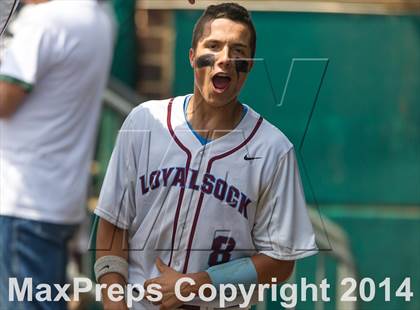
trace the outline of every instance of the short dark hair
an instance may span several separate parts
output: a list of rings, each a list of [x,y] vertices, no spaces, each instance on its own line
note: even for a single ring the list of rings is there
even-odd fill
[[[220,18],[224,18],[229,19],[233,21],[242,23],[246,25],[249,29],[251,33],[250,45],[251,49],[251,55],[252,59],[255,55],[256,47],[256,31],[249,12],[242,6],[238,4],[234,3],[225,3],[217,5],[210,5],[201,16],[196,23],[193,31],[192,42],[192,46],[194,50],[196,48],[199,41],[203,36],[205,27],[207,23]]]

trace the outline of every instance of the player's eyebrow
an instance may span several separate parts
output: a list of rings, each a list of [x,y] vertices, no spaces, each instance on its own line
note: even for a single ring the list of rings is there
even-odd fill
[[[208,40],[203,41],[204,45],[215,44],[220,44],[224,42],[222,40],[212,39],[208,39]],[[237,42],[239,43],[234,43],[229,46],[233,47],[238,48],[243,48],[245,49],[249,47],[249,45],[248,44]]]
[[[206,39],[208,40],[204,40],[204,44],[221,43],[222,42],[221,40],[213,39]]]
[[[249,45],[241,43],[235,43],[231,45],[234,47],[246,48],[250,46]]]
[[[241,43],[235,43],[231,45],[233,46],[231,47],[236,48],[240,48],[245,49],[249,48],[249,45]]]

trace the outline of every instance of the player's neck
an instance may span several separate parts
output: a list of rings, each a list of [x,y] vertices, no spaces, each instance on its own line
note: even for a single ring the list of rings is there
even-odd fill
[[[231,102],[221,107],[215,107],[205,102],[205,100],[200,96],[194,95],[189,102],[186,113],[187,119],[195,131],[208,131],[208,139],[216,139],[226,134],[237,126],[241,119],[242,113],[242,105],[238,102],[236,98]],[[206,134],[202,135],[206,137]]]

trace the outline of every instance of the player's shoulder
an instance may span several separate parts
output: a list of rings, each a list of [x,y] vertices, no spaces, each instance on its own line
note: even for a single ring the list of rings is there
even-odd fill
[[[154,115],[159,116],[164,109],[165,103],[166,100],[149,100],[140,103],[135,107],[132,110],[129,114],[127,118],[128,119],[133,122],[138,123],[136,122],[144,121],[148,119],[153,119]]]
[[[169,103],[175,99],[177,98],[169,98],[167,99],[155,100],[151,100],[145,101],[139,104],[134,108],[130,114],[137,115],[139,115],[146,114],[151,116],[157,114],[162,114],[162,112],[166,112],[168,108]]]
[[[149,100],[142,102],[135,107],[132,112],[132,113],[136,114],[141,113],[145,113],[146,111],[151,113],[159,111],[166,108],[169,103],[170,99],[164,99],[162,100]]]
[[[280,129],[264,118],[260,116],[261,115],[251,108],[248,107],[249,111],[254,118],[261,118],[262,120],[255,137],[254,143],[256,143],[261,150],[264,150],[272,155],[277,158],[281,157],[290,151],[293,147],[292,143],[284,133]]]
[[[167,117],[168,106],[171,102],[178,103],[182,101],[185,96],[178,97],[159,100],[149,100],[141,103],[134,108],[130,113],[127,119],[134,124],[146,126],[150,126],[154,122],[162,123],[166,123]]]

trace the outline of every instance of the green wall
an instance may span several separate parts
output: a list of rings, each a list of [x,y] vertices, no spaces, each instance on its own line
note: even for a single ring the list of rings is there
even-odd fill
[[[115,39],[115,46],[111,71],[111,77],[117,80],[132,89],[136,89],[137,77],[137,43],[135,19],[135,10],[136,0],[110,0],[114,12],[117,29]],[[101,118],[98,143],[96,153],[96,159],[98,163],[98,175],[95,181],[96,192],[99,194],[99,190],[106,172],[106,168],[111,155],[116,137],[125,117],[118,114],[109,107],[104,105]],[[139,103],[132,103],[135,105]]]
[[[265,69],[264,62],[257,61],[241,96],[244,102],[256,109],[265,117],[284,131],[298,147],[300,143],[314,100],[325,65],[324,61],[295,63],[283,104],[279,106],[291,63],[293,58],[329,58],[329,64],[303,147],[302,152],[317,200],[322,203],[420,204],[420,17],[319,14],[263,13],[253,13],[258,35],[257,57],[264,59],[269,75]],[[197,12],[180,11],[176,15],[177,38],[174,89],[175,95],[190,92],[192,88],[192,74],[187,58],[193,24],[198,16]],[[308,194],[308,199],[313,202],[315,198]],[[271,90],[270,78],[274,91]]]

